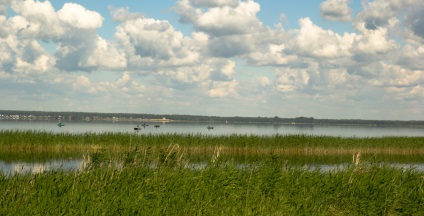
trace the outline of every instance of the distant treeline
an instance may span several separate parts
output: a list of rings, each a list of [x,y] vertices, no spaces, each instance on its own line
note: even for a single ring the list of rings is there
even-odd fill
[[[87,119],[94,120],[109,119],[113,118],[118,119],[160,119],[165,118],[174,121],[203,122],[254,123],[288,124],[317,124],[324,125],[322,124],[335,125],[360,125],[383,126],[424,126],[424,121],[405,121],[383,120],[346,119],[316,119],[312,117],[281,118],[276,116],[274,117],[241,117],[237,116],[231,117],[209,116],[189,115],[167,114],[150,114],[128,113],[107,113],[85,112],[61,112],[39,111],[28,111],[6,110],[0,110],[0,120],[1,117],[17,115],[22,119],[34,117],[42,117],[36,119],[54,119],[77,120],[82,120]]]

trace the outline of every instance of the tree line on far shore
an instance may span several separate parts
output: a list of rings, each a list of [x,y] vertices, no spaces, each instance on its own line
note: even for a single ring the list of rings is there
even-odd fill
[[[160,119],[165,118],[174,121],[201,122],[232,123],[260,123],[283,124],[303,124],[307,125],[318,124],[322,125],[326,124],[331,125],[358,125],[381,126],[424,126],[424,121],[416,120],[407,121],[395,120],[377,120],[355,119],[318,119],[311,117],[282,118],[277,116],[271,117],[247,117],[235,116],[231,117],[213,116],[190,115],[170,114],[152,114],[130,113],[108,113],[86,112],[64,112],[42,111],[29,111],[7,110],[0,110],[0,119],[15,119],[19,116],[19,119],[46,119],[83,120],[108,120],[113,119],[120,120],[143,119]]]

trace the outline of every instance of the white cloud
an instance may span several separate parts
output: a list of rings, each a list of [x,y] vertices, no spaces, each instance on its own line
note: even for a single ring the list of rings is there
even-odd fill
[[[330,30],[324,30],[318,26],[312,23],[312,21],[308,18],[304,18],[299,20],[300,30],[294,35],[295,45],[292,49],[293,52],[297,52],[301,55],[311,56],[319,58],[337,58],[344,57],[352,55],[351,54],[350,50],[356,37],[356,35],[352,33],[350,34],[346,33],[342,36]]]
[[[351,14],[352,14],[352,10],[349,6],[350,0],[327,0],[323,2],[322,2],[320,6],[321,14],[325,19],[336,21],[349,21],[352,19]]]
[[[76,93],[80,93],[111,98],[121,99],[126,98],[132,98],[133,96],[137,98],[142,96],[146,89],[145,86],[139,83],[134,79],[131,76],[129,72],[123,72],[120,78],[113,82],[107,82],[103,81],[97,82],[93,82],[90,78],[85,75],[72,76],[68,75],[64,75],[61,77],[54,80],[56,86],[64,87],[69,86],[72,91]]]
[[[87,60],[79,64],[83,67],[94,67],[110,69],[121,69],[127,67],[127,60],[125,54],[118,49],[115,44],[111,43],[100,37],[97,37],[96,43],[94,47],[88,55]]]
[[[37,76],[49,72],[53,69],[55,64],[55,60],[53,56],[46,52],[36,40],[27,40],[19,41],[19,38],[12,36],[8,36],[7,38],[3,39],[0,38],[0,67],[7,72],[12,73],[17,73],[23,76]]]
[[[424,82],[424,71],[420,70],[410,70],[397,65],[382,63],[378,65],[378,70],[377,77],[369,81],[370,84],[374,86],[385,87],[414,87]]]
[[[27,38],[38,38],[47,39],[58,38],[64,35],[66,31],[61,24],[55,11],[53,7],[49,1],[40,2],[38,1],[26,0],[28,1],[12,1],[11,7],[18,15],[11,18],[9,22],[14,34]]]
[[[221,71],[222,71],[223,74],[227,76],[231,76],[234,72],[235,68],[236,65],[234,61],[232,61],[228,60],[226,65],[223,66]]]
[[[7,8],[9,7],[10,3],[13,0],[0,0],[0,18],[1,16],[1,15],[5,15],[7,12]]]
[[[39,39],[56,44],[56,60],[52,59],[51,54],[46,54],[43,48],[39,48],[37,53],[41,56],[32,56],[34,63],[28,62],[24,57],[15,61],[16,67],[20,71],[33,67],[37,71],[48,71],[55,67],[62,70],[72,71],[73,70],[83,70],[87,71],[102,68],[116,69],[124,67],[126,64],[123,54],[113,45],[98,36],[96,32],[102,25],[103,18],[99,13],[87,10],[80,5],[72,3],[65,3],[57,13],[49,1],[40,2],[38,1],[26,0],[28,1],[12,1],[11,8],[15,11],[16,15],[7,20],[7,34],[20,37],[15,40],[8,39],[7,44],[11,47],[18,56],[23,56],[34,55],[34,52],[30,53],[19,43],[28,44]]]
[[[65,23],[74,28],[91,29],[96,29],[102,26],[103,18],[99,13],[92,11],[90,11],[86,9],[80,5],[73,3],[65,3],[62,8],[62,9],[58,11],[57,15],[58,15],[59,20]]]
[[[113,20],[119,22],[123,22],[129,20],[141,18],[144,18],[144,15],[140,13],[135,13],[129,12],[129,8],[128,7],[124,8],[116,8],[112,6],[109,6],[108,8],[110,12],[110,14]]]
[[[118,26],[115,35],[118,44],[125,52],[128,59],[129,66],[133,68],[148,68],[183,65],[191,63],[198,60],[198,54],[194,47],[190,46],[191,40],[188,38],[184,37],[182,33],[174,29],[169,22],[165,21],[156,20],[148,18],[140,18],[133,20],[129,20]]]
[[[256,79],[261,86],[267,86],[271,85],[272,82],[270,78],[263,76],[258,76]]]
[[[240,2],[240,0],[217,0],[213,1],[207,0],[190,0],[191,3],[196,6],[201,7],[216,7],[229,6],[236,7]]]
[[[0,44],[0,71],[4,71],[11,72],[14,62],[16,58],[16,54],[12,48],[4,41],[1,41]]]
[[[376,0],[372,1],[363,1],[363,5],[364,9],[358,13],[357,18],[357,22],[362,23],[365,28],[370,30],[374,30],[381,27],[386,27],[389,25],[389,21],[395,19],[403,19],[404,15],[403,12],[410,10],[407,14],[411,14],[410,12],[415,10],[423,7],[423,2],[420,0],[402,0],[404,1],[396,0]]]
[[[418,70],[423,70],[424,68],[424,60],[423,62],[424,56],[424,45],[419,45],[415,46],[409,45],[403,46],[403,50],[398,53],[398,59],[396,63],[406,68]]]
[[[305,107],[300,111],[293,105],[281,106],[298,103],[306,105],[321,102],[336,106],[341,100],[352,106],[373,107],[398,102],[399,110],[423,101],[424,65],[424,35],[421,21],[423,8],[421,0],[386,0],[363,1],[363,9],[352,23],[356,31],[343,33],[332,29],[325,29],[313,22],[316,17],[298,19],[299,28],[285,30],[282,23],[268,27],[259,18],[269,11],[261,11],[260,3],[250,0],[225,0],[215,1],[193,0],[177,0],[174,9],[186,28],[181,31],[172,25],[173,21],[163,20],[159,17],[149,18],[138,12],[130,12],[128,8],[109,7],[110,16],[116,23],[103,25],[105,15],[73,3],[67,3],[56,11],[50,1],[11,1],[12,13],[6,14],[8,8],[0,7],[0,55],[0,93],[20,92],[8,98],[17,102],[30,92],[33,100],[53,98],[57,101],[64,101],[75,109],[103,107],[102,109],[120,109],[118,101],[123,102],[136,111],[146,108],[158,112],[158,107],[173,107],[182,112],[189,110],[188,106],[202,104],[196,110],[200,113],[208,109],[208,103],[220,101],[220,109],[243,104],[256,104],[246,109],[250,114],[266,106],[267,111],[280,112],[284,106],[287,112],[305,112],[317,113],[314,108]],[[321,5],[322,17],[337,21],[350,21],[352,12],[348,0],[325,0]],[[116,26],[113,39],[107,39],[98,34],[100,28],[110,30],[108,26]],[[215,111],[211,108],[210,113],[229,115],[223,111]],[[9,4],[9,0],[0,0],[0,4]],[[190,34],[185,31],[192,28],[196,30]],[[101,105],[90,105],[92,100]],[[337,110],[343,110],[343,104],[338,106]],[[169,112],[168,108],[163,108],[163,112]],[[321,105],[322,110],[328,105]]]
[[[309,84],[310,77],[308,71],[305,69],[292,69],[286,68],[288,69],[276,69],[276,75],[277,90],[283,92],[290,92],[298,90],[300,90]]]
[[[238,84],[238,82],[234,80],[229,82],[216,81],[212,82],[212,84],[211,88],[208,93],[209,93],[209,96],[214,97],[227,97],[225,96],[237,97],[238,95],[236,88]]]
[[[235,7],[225,6],[208,8],[204,11],[194,7],[188,0],[179,0],[176,7],[176,11],[182,16],[182,21],[193,24],[195,28],[208,34],[213,36],[236,35],[247,34],[255,31],[260,25],[260,23],[256,16],[260,9],[259,4],[253,1],[241,2]]]
[[[397,49],[398,47],[397,43],[389,38],[388,33],[388,28],[379,28],[374,30],[363,29],[363,34],[358,36],[355,41],[354,50],[355,48],[355,56],[356,60],[363,61],[374,61],[380,58],[387,58],[386,54],[390,51]]]

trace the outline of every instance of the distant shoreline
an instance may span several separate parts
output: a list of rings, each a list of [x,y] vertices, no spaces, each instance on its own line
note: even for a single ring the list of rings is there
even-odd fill
[[[276,116],[274,117],[241,117],[237,116],[231,117],[209,116],[169,114],[148,114],[126,113],[104,113],[82,112],[60,112],[38,111],[0,110],[0,120],[19,120],[62,121],[99,121],[122,122],[156,122],[154,123],[163,122],[191,122],[228,123],[259,124],[274,124],[297,125],[323,125],[346,126],[397,126],[420,127],[424,127],[424,121],[380,120],[348,119],[316,119],[312,117],[281,118]]]

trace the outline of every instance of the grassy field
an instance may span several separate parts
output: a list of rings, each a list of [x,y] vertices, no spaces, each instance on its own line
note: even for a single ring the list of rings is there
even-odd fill
[[[0,215],[210,215],[421,215],[424,210],[424,173],[411,169],[394,168],[384,164],[388,161],[412,163],[423,162],[424,146],[424,137],[347,138],[303,136],[249,136],[245,135],[211,136],[192,134],[181,135],[175,134],[153,135],[123,133],[83,134],[69,134],[32,131],[0,131],[0,160],[6,161],[21,160],[45,160],[64,157],[85,157],[88,165],[82,170],[71,172],[56,170],[35,174],[25,173],[9,176],[0,172]],[[332,172],[306,169],[303,165],[311,163],[340,163],[349,164],[344,169]]]

